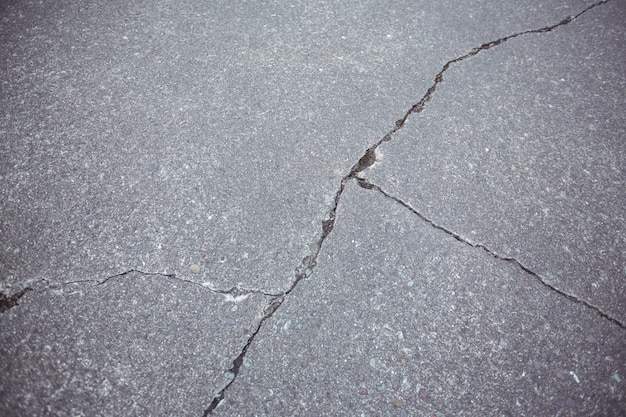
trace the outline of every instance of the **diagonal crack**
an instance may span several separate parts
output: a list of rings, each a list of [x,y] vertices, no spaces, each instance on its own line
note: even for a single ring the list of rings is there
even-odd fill
[[[266,320],[272,317],[286,298],[302,280],[310,276],[317,264],[317,259],[326,239],[333,229],[336,221],[336,214],[339,203],[348,181],[355,179],[366,188],[375,186],[358,177],[361,173],[376,162],[376,150],[383,142],[389,142],[394,134],[402,128],[410,115],[422,112],[434,94],[438,85],[443,82],[443,74],[453,65],[514,38],[531,34],[547,33],[559,27],[570,23],[588,11],[611,0],[602,0],[587,7],[577,14],[566,18],[555,24],[537,29],[533,29],[515,33],[493,41],[485,43],[473,49],[469,52],[445,63],[440,71],[436,75],[433,83],[419,101],[412,106],[403,116],[395,122],[395,126],[379,140],[367,149],[363,155],[351,168],[348,173],[341,180],[331,207],[322,223],[322,233],[315,244],[315,248],[309,255],[305,256],[295,270],[295,278],[290,287],[283,294],[274,296],[265,308],[256,330],[249,338],[239,354],[234,360],[230,372],[231,379],[226,385],[213,399],[211,403],[202,416],[208,417],[219,405],[224,398],[226,392],[236,379],[249,348]],[[624,328],[623,323],[603,312],[597,307],[561,291],[547,283],[538,275],[514,259],[501,256],[481,245],[473,245],[459,236],[442,228],[437,227],[459,240],[476,247],[480,247],[494,257],[514,263],[523,270],[541,281],[545,286],[567,298],[575,300],[594,310],[603,317]],[[411,210],[435,227],[436,225],[412,209]]]
[[[274,297],[265,307],[263,313],[264,313],[255,330],[249,338],[239,354],[233,361],[233,365],[228,372],[230,375],[230,380],[213,399],[210,405],[204,412],[203,417],[206,417],[211,414],[224,398],[226,392],[236,379],[248,350],[254,339],[261,329],[265,321],[273,316],[284,300],[287,293],[285,295]]]
[[[375,151],[382,143],[390,141],[395,133],[402,128],[410,115],[422,112],[434,94],[438,85],[444,81],[443,75],[451,66],[478,54],[501,44],[511,39],[526,35],[544,33],[550,32],[559,27],[570,23],[588,11],[599,5],[606,3],[611,0],[602,0],[589,6],[574,16],[570,16],[553,25],[537,29],[533,29],[515,33],[511,35],[489,42],[485,43],[478,47],[473,48],[470,52],[451,60],[444,64],[441,70],[435,76],[434,82],[421,99],[415,104],[399,119],[395,123],[395,127],[368,149],[358,162],[352,168],[348,177],[353,177],[360,172],[371,166],[376,161]]]
[[[410,211],[432,227],[442,231],[460,242],[475,248],[481,249],[494,258],[499,260],[506,261],[513,264],[531,276],[549,290],[569,300],[580,304],[592,310],[598,315],[623,329],[626,329],[626,324],[622,322],[618,319],[605,312],[599,307],[590,303],[551,284],[543,277],[539,273],[535,272],[518,260],[513,257],[499,254],[494,250],[481,243],[474,243],[455,232],[437,223],[420,212],[399,198],[388,193],[378,186],[362,178],[357,178],[358,185],[365,189],[377,191],[386,197],[398,203]]]

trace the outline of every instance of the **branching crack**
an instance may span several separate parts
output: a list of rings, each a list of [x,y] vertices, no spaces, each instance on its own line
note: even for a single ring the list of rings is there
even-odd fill
[[[348,173],[341,180],[331,207],[322,223],[322,233],[315,244],[315,248],[309,255],[305,256],[295,270],[295,278],[290,287],[283,294],[275,296],[266,307],[255,331],[249,338],[234,362],[230,371],[231,379],[225,387],[218,393],[204,413],[206,417],[213,412],[224,398],[226,392],[233,383],[237,377],[244,358],[250,346],[266,320],[272,317],[285,299],[296,287],[300,281],[310,276],[317,264],[317,259],[326,239],[333,229],[336,221],[336,214],[339,203],[348,181],[356,179],[362,187],[371,189],[375,186],[360,178],[360,174],[376,162],[376,150],[382,143],[390,141],[395,133],[403,127],[410,114],[422,112],[434,94],[439,83],[443,83],[443,74],[453,65],[514,38],[529,34],[547,33],[561,26],[568,24],[596,6],[606,3],[610,0],[603,0],[589,6],[577,14],[566,18],[551,26],[519,32],[490,42],[485,43],[465,54],[447,62],[435,76],[434,82],[421,99],[410,108],[403,116],[395,122],[395,126],[381,139],[368,148],[360,159],[353,165]],[[597,307],[555,288],[546,282],[538,275],[524,266],[515,259],[500,256],[481,245],[474,245],[455,234],[433,223],[406,205],[410,209],[432,225],[440,229],[463,242],[482,249],[496,258],[513,263],[540,281],[548,288],[568,298],[581,303],[595,311],[603,317],[624,328],[624,324],[603,312]]]
[[[571,301],[581,304],[590,309],[603,318],[620,327],[626,330],[626,324],[622,322],[618,319],[605,312],[599,307],[590,303],[551,284],[543,277],[539,273],[535,272],[518,260],[513,257],[499,254],[494,250],[480,243],[474,243],[455,232],[435,222],[421,213],[404,201],[388,193],[378,186],[362,178],[357,178],[358,184],[365,189],[378,191],[379,193],[401,205],[407,209],[434,228],[444,232],[458,241],[474,248],[480,249],[496,259],[508,262],[513,264],[525,272],[551,291]]]

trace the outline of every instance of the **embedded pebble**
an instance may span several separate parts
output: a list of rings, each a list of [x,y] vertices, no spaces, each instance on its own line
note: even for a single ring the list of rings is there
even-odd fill
[[[189,268],[192,273],[199,273],[201,269],[199,265],[197,264],[192,264]]]
[[[429,397],[428,393],[424,388],[420,388],[418,392],[418,395],[421,400],[427,400]]]
[[[398,407],[398,408],[403,406],[404,404],[404,403],[401,399],[395,398],[391,400],[393,407]]]

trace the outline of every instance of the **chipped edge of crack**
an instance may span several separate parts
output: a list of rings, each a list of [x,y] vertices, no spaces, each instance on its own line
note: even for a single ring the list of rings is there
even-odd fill
[[[0,313],[3,313],[14,307],[18,305],[18,300],[28,292],[34,290],[30,287],[26,287],[10,296],[8,296],[0,291]]]
[[[406,112],[403,117],[397,120],[394,127],[379,140],[367,149],[363,155],[351,168],[347,175],[342,178],[331,207],[322,223],[322,233],[316,242],[315,251],[304,257],[295,271],[295,278],[287,291],[280,295],[276,295],[264,309],[264,314],[258,324],[257,328],[249,338],[238,356],[233,361],[233,365],[229,371],[232,376],[230,380],[218,393],[204,412],[203,417],[208,417],[217,408],[224,398],[226,392],[237,378],[241,366],[250,346],[261,329],[265,321],[273,316],[288,295],[293,291],[300,281],[310,276],[317,264],[317,259],[325,240],[334,228],[338,206],[347,182],[353,179],[360,180],[359,174],[374,164],[376,160],[376,150],[382,143],[391,141],[393,135],[402,128],[410,115],[414,113],[420,113],[431,99],[439,83],[443,82],[443,75],[451,65],[455,64],[514,38],[524,35],[531,34],[547,33],[561,26],[568,24],[596,6],[606,3],[611,0],[602,0],[587,7],[577,14],[570,16],[551,26],[519,32],[484,44],[459,57],[446,62],[440,71],[436,74],[434,82],[421,99]],[[542,281],[547,287],[569,298],[573,298],[598,312],[602,316],[623,327],[623,324],[607,315],[594,306],[560,291],[546,283]],[[514,259],[502,257],[483,246],[476,245],[499,259],[514,263],[528,273],[541,280],[539,276]],[[457,235],[450,233],[455,238],[471,245],[470,241],[463,241]],[[446,232],[445,228],[437,227]],[[435,227],[435,223],[429,222]]]
[[[50,283],[40,291],[78,284],[85,284],[90,283],[96,286],[104,285],[110,281],[119,278],[135,273],[146,276],[152,276],[173,279],[190,284],[199,286],[213,293],[224,295],[230,301],[236,302],[245,299],[250,295],[255,294],[273,298],[283,296],[284,292],[276,293],[272,293],[259,289],[254,289],[238,286],[233,286],[227,289],[216,288],[204,283],[177,277],[175,273],[169,273],[149,272],[137,269],[130,269],[123,272],[109,276],[101,280],[95,279],[88,279],[69,281],[58,283]],[[9,296],[0,291],[0,313],[3,313],[18,305],[18,300],[29,291],[37,291],[33,288],[28,286],[20,291]],[[47,278],[40,281],[48,283]]]
[[[180,278],[175,274],[173,273],[168,274],[164,273],[148,272],[136,269],[131,269],[124,272],[110,276],[101,281],[97,281],[97,285],[101,285],[112,279],[119,278],[132,273],[137,273],[148,276],[161,276],[159,277],[174,279],[183,282],[202,287],[214,293],[231,296],[236,299],[240,297],[244,297],[251,294],[258,294],[270,297],[282,296],[285,293],[272,293],[259,289],[254,289],[237,286],[233,286],[228,289],[222,289],[210,286],[206,283],[198,282],[197,281]],[[80,282],[93,282],[93,280],[88,280]]]
[[[467,245],[473,248],[481,249],[488,254],[497,260],[506,261],[514,265],[532,277],[542,285],[557,294],[571,301],[582,305],[587,308],[592,310],[598,315],[623,329],[626,329],[626,323],[622,322],[618,319],[605,312],[599,307],[563,290],[552,284],[544,277],[540,274],[534,271],[515,258],[507,255],[502,255],[482,243],[474,243],[455,232],[437,223],[414,208],[408,203],[388,193],[379,186],[368,181],[369,180],[360,177],[357,181],[358,185],[368,190],[373,190],[377,191],[387,198],[391,199],[410,211],[433,228],[441,231],[452,237],[458,241]]]

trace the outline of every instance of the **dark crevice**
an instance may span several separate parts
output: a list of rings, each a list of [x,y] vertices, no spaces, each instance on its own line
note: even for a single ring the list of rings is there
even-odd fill
[[[365,189],[377,191],[386,197],[398,203],[410,211],[432,227],[445,233],[462,243],[482,250],[494,258],[511,263],[515,265],[551,291],[569,300],[582,305],[590,309],[603,318],[625,330],[626,325],[618,319],[603,311],[598,307],[576,296],[558,288],[551,284],[543,277],[539,273],[535,272],[518,260],[512,257],[498,254],[497,252],[481,243],[474,243],[458,234],[435,222],[418,211],[407,203],[383,190],[382,188],[362,178],[357,178],[358,184]]]
[[[395,133],[402,128],[410,115],[414,113],[420,113],[431,99],[439,83],[443,82],[443,75],[451,65],[455,64],[509,40],[523,35],[549,32],[560,26],[568,24],[589,10],[608,1],[602,0],[586,8],[577,14],[566,18],[556,24],[538,29],[523,31],[480,45],[464,55],[447,62],[435,76],[434,82],[421,99],[416,103],[397,121],[392,129],[373,145],[368,148],[363,155],[351,168],[349,172],[341,180],[331,207],[322,223],[322,233],[315,244],[315,248],[309,255],[305,256],[295,270],[295,278],[288,290],[281,295],[276,296],[266,307],[263,315],[255,331],[249,338],[238,356],[233,362],[233,366],[229,371],[232,377],[226,386],[218,393],[204,413],[204,417],[206,417],[214,411],[225,397],[225,393],[237,378],[243,360],[251,344],[266,320],[272,317],[284,300],[296,287],[300,281],[310,276],[317,264],[317,259],[326,239],[332,231],[335,225],[337,208],[346,185],[350,180],[355,179],[359,181],[359,185],[366,188],[375,186],[359,178],[359,174],[376,163],[376,150],[382,143],[390,141]],[[623,327],[622,323],[602,312],[596,307],[574,297],[564,293],[542,281],[540,277],[515,260],[501,257],[491,252],[487,248],[480,246],[483,250],[500,259],[515,263],[525,271],[539,279],[543,284],[562,295],[575,299],[598,312],[602,316]],[[442,228],[440,228],[465,243],[472,244]],[[432,222],[433,226],[438,227]]]
[[[458,63],[478,54],[483,51],[490,49],[507,41],[524,35],[546,33],[551,31],[559,27],[570,23],[588,11],[599,5],[604,4],[610,0],[603,0],[589,6],[577,14],[566,18],[551,26],[519,32],[490,42],[485,43],[480,46],[473,49],[464,55],[448,61],[436,75],[434,79],[434,83],[430,86],[422,98],[409,109],[403,116],[395,122],[395,126],[381,139],[366,150],[364,155],[360,159],[351,169],[349,177],[353,177],[363,171],[374,163],[376,158],[375,153],[376,149],[384,142],[389,142],[394,134],[402,128],[410,115],[414,113],[419,113],[423,111],[435,92],[438,85],[444,81],[443,74],[454,64]]]
[[[273,316],[284,300],[286,293],[285,295],[274,297],[265,307],[263,311],[263,316],[259,322],[254,332],[249,338],[239,354],[233,361],[233,365],[228,372],[230,375],[230,380],[212,401],[208,408],[204,412],[203,417],[206,417],[211,414],[224,398],[225,393],[235,380],[243,363],[245,357],[250,346],[266,320]]]
[[[32,288],[26,287],[20,291],[10,296],[5,295],[4,293],[0,292],[0,313],[3,313],[14,307],[18,305],[18,300],[23,296],[29,291],[32,291]]]

